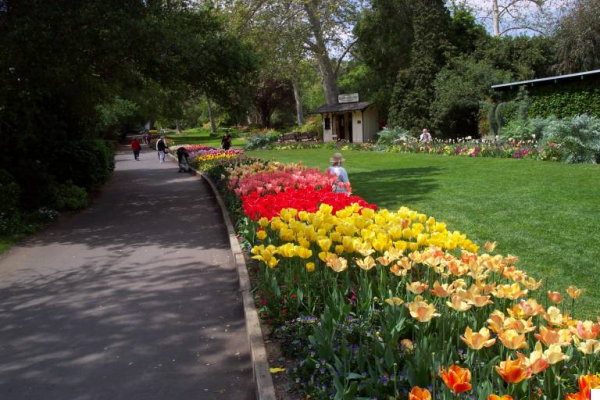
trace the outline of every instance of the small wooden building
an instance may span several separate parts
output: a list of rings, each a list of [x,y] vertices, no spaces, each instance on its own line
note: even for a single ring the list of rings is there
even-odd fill
[[[321,114],[323,118],[323,141],[328,142],[341,140],[345,140],[352,143],[361,143],[374,140],[375,136],[379,130],[379,116],[376,108],[370,102],[364,101],[362,102],[356,101],[329,105],[324,105],[313,111],[312,114]]]

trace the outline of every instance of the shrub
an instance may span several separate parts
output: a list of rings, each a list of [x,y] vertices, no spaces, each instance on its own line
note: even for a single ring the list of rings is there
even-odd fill
[[[62,184],[58,184],[52,187],[54,205],[59,211],[70,210],[77,210],[82,209],[87,206],[88,200],[88,195],[86,190],[73,184],[70,180],[67,182]]]
[[[562,161],[569,163],[597,163],[600,156],[600,118],[592,117],[585,115],[576,116],[571,119],[552,119],[546,127],[542,144],[542,149],[552,153]]]
[[[401,127],[395,127],[393,128],[387,128],[380,132],[379,132],[377,141],[376,146],[378,150],[384,150],[392,146],[401,142],[409,142],[417,140],[411,135],[409,131]]]
[[[20,188],[14,177],[5,170],[0,170],[0,203],[2,206],[0,209],[0,234],[8,234],[16,232],[20,225],[21,217],[19,208],[20,200]]]
[[[75,185],[87,189],[98,186],[106,182],[114,168],[114,151],[112,147],[108,142],[98,139],[84,140],[63,143],[59,148],[51,150],[49,155],[50,161],[49,165],[51,173],[58,182],[65,182],[70,181]]]
[[[254,150],[263,149],[269,147],[271,144],[275,143],[278,137],[277,133],[269,133],[265,134],[260,134],[248,137],[244,146],[244,150]]]

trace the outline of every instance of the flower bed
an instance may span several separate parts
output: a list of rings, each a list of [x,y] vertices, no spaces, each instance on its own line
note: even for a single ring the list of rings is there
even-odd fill
[[[487,242],[482,250],[463,233],[449,230],[443,222],[404,207],[396,211],[379,209],[359,198],[332,193],[327,175],[298,165],[287,167],[277,163],[236,159],[210,168],[207,173],[220,182],[228,206],[257,263],[255,293],[261,305],[260,315],[275,328],[274,336],[281,344],[285,354],[297,363],[286,371],[296,383],[294,389],[311,398],[438,398],[511,396],[515,398],[588,399],[590,388],[600,387],[598,356],[600,352],[598,323],[575,319],[576,301],[582,291],[569,287],[567,301],[560,293],[540,291],[541,283],[517,268],[517,256],[494,254],[495,245]],[[276,183],[269,187],[271,177]]]

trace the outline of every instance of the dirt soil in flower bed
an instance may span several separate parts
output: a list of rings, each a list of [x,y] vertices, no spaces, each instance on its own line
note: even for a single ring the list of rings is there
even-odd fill
[[[273,329],[264,319],[260,318],[261,327],[269,364],[270,368],[293,368],[297,361],[285,358],[278,342],[270,336]],[[287,390],[296,385],[284,371],[280,373],[271,374],[273,381],[277,399],[282,400],[302,400],[306,398],[297,393]],[[244,257],[249,270],[250,280],[253,288],[256,287],[256,275],[254,268],[257,262],[249,257],[245,252]],[[255,306],[258,311],[262,306],[258,298],[254,296]]]

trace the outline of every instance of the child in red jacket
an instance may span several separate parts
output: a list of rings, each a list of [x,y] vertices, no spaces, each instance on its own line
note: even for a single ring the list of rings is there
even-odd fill
[[[137,138],[133,138],[132,142],[131,143],[131,147],[133,151],[134,157],[136,161],[139,161],[139,155],[141,150],[141,146]]]

